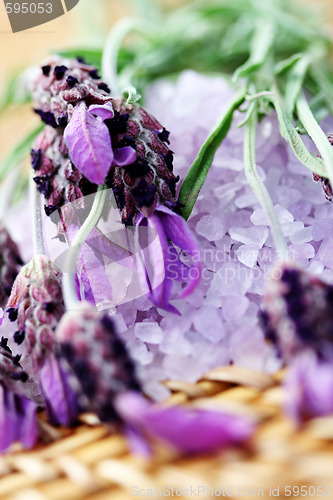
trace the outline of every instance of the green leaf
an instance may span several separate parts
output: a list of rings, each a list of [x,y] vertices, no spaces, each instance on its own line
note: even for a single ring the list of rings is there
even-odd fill
[[[307,132],[315,144],[323,160],[326,169],[326,173],[325,177],[329,178],[331,185],[333,185],[333,148],[325,134],[315,119],[313,115],[306,99],[302,91],[297,100],[297,110],[299,118]]]
[[[44,128],[44,124],[41,124],[32,131],[19,142],[10,153],[4,161],[0,167],[0,182],[4,179],[6,175],[22,161],[29,152],[32,146],[34,140]]]
[[[226,111],[217,127],[213,131],[202,146],[197,157],[191,166],[182,184],[179,195],[179,202],[186,206],[182,210],[182,214],[186,220],[190,216],[196,200],[203,185],[213,161],[215,154],[228,132],[232,122],[234,111],[245,101],[246,89],[244,88],[238,92]]]
[[[310,64],[310,58],[306,55],[305,55],[297,61],[287,75],[285,91],[286,109],[288,116],[291,118],[293,114],[295,107],[297,99],[302,89],[306,73]]]
[[[84,59],[87,64],[94,66],[99,70],[101,70],[102,52],[102,48],[85,48],[77,47],[79,48],[65,49],[67,50],[53,51],[63,57],[68,58],[77,58],[79,57]]]
[[[233,80],[236,81],[240,78],[246,77],[257,70],[265,61],[271,48],[274,37],[274,25],[266,19],[261,18],[258,22],[254,35],[250,52],[250,56],[247,62],[238,68],[234,74]]]
[[[303,57],[303,53],[296,53],[298,54],[294,54],[288,58],[283,60],[276,63],[274,67],[274,71],[275,75],[280,75],[288,71]]]
[[[295,155],[303,165],[313,172],[325,177],[327,176],[326,170],[322,160],[313,156],[306,147],[300,136],[297,132],[289,118],[282,104],[280,95],[275,87],[273,98],[273,103],[278,116],[281,134],[290,145]]]

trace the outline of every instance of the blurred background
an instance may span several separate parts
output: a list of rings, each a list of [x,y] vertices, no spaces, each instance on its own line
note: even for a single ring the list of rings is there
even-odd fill
[[[121,18],[127,15],[145,15],[143,9],[147,9],[147,0],[84,0],[80,0],[79,4],[67,14],[41,26],[14,34],[11,31],[9,21],[5,9],[4,3],[0,1],[0,31],[1,65],[0,96],[2,95],[9,78],[20,71],[32,65],[41,63],[52,50],[76,47],[102,47],[107,34],[114,23]],[[0,161],[4,158],[14,144],[30,130],[34,123],[38,124],[38,117],[31,113],[31,105],[24,105],[17,109],[9,108],[0,114]],[[333,34],[333,1],[320,2],[313,0],[306,0],[306,3],[314,4],[321,11],[323,19],[328,28]],[[168,10],[192,0],[155,0],[162,9]]]

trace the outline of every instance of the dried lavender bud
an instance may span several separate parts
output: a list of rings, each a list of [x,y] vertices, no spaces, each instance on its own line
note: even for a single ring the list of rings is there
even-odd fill
[[[175,186],[179,179],[172,172],[173,153],[167,146],[169,134],[162,125],[142,108],[135,104],[127,104],[125,99],[114,99],[112,102],[115,112],[114,118],[105,121],[109,129],[114,150],[121,147],[130,146],[136,150],[136,160],[131,164],[124,167],[116,167],[110,170],[105,183],[113,189],[118,206],[122,213],[122,219],[124,223],[131,224],[133,219],[141,212],[146,216],[150,215],[158,205],[164,205],[174,210],[178,207],[175,195]]]
[[[39,114],[42,120],[47,124],[55,128],[65,126],[70,119],[74,107],[79,101],[84,100],[89,104],[103,104],[111,99],[101,80],[98,76],[94,67],[83,63],[75,59],[63,59],[54,55],[41,69],[41,72],[31,85],[31,93],[34,104],[35,112]]]
[[[70,383],[77,393],[81,394],[79,401],[81,407],[89,411],[95,411],[101,420],[109,422],[119,419],[113,403],[115,397],[128,390],[139,391],[140,387],[135,376],[134,367],[122,342],[115,332],[112,320],[107,316],[97,311],[87,303],[83,302],[79,305],[79,309],[73,312],[68,312],[62,319],[56,331],[56,338],[60,345],[60,356],[63,361],[62,368],[68,374]]]
[[[327,284],[291,263],[280,263],[273,269],[272,276],[268,282],[263,304],[262,322],[267,339],[273,341],[284,361],[290,362],[297,353],[305,348],[309,348],[321,355],[332,355],[333,347],[333,286]]]
[[[47,200],[45,210],[48,215],[70,201],[81,200],[83,195],[95,192],[97,188],[96,184],[106,184],[113,189],[118,206],[122,213],[122,219],[125,224],[132,224],[134,218],[141,212],[146,216],[150,215],[158,205],[164,205],[173,210],[178,211],[175,189],[178,178],[172,173],[173,153],[168,147],[170,133],[156,120],[137,104],[127,104],[125,99],[113,99],[107,95],[108,88],[101,82],[95,69],[76,60],[63,60],[58,58],[43,66],[41,74],[32,84],[32,94],[37,112],[48,125],[36,142],[32,151],[32,166],[38,174],[35,178],[39,190]],[[92,134],[98,125],[100,131],[92,141],[85,136]],[[54,130],[61,122],[65,127],[65,142],[62,137],[63,129]],[[95,151],[93,155],[89,150],[93,146]],[[99,140],[105,134],[105,142]],[[87,131],[87,126],[91,121],[91,127]],[[96,158],[100,162],[96,166]]]
[[[26,350],[26,354],[31,356],[34,373],[38,374],[40,369],[43,365],[47,356],[54,351],[54,332],[59,321],[64,312],[65,308],[62,296],[61,281],[61,273],[45,255],[37,255],[25,266],[23,267],[14,283],[8,303],[10,318],[14,318],[17,312],[17,331],[14,335],[14,340],[19,344],[23,344]]]
[[[0,221],[0,307],[5,307],[15,279],[19,271],[20,267],[23,263],[20,257],[18,248],[16,244],[12,239],[3,224]]]

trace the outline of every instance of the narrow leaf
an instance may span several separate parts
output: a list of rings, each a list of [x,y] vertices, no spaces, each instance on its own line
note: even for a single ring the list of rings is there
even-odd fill
[[[310,64],[310,58],[305,54],[293,67],[288,74],[286,82],[286,87],[285,92],[286,98],[286,110],[290,118],[292,117],[295,107],[297,99],[302,89],[305,76],[307,71]]]
[[[206,178],[213,161],[216,151],[226,136],[230,128],[234,111],[245,101],[246,90],[242,89],[235,97],[226,111],[219,124],[207,139],[201,148],[196,159],[191,166],[181,187],[179,195],[179,201],[185,205],[182,212],[184,218],[188,219],[192,211],[193,207]]]
[[[100,117],[94,116],[89,110],[84,102],[81,102],[75,109],[71,120],[65,129],[64,133],[64,137],[69,150],[71,159],[75,165],[89,181],[102,186],[106,176],[110,168],[114,158],[109,131],[107,127]]]
[[[322,161],[311,154],[306,147],[300,136],[294,127],[281,103],[281,98],[278,93],[277,89],[275,89],[273,100],[273,103],[276,110],[279,121],[280,129],[281,134],[290,145],[295,155],[303,165],[313,172],[318,174],[318,175],[326,177],[327,175],[325,167]]]
[[[276,75],[280,75],[291,69],[302,57],[304,55],[301,53],[296,53],[298,54],[294,54],[288,58],[281,61],[275,64],[274,68],[274,72]]]
[[[236,81],[240,78],[246,77],[255,71],[263,64],[266,59],[272,45],[274,38],[274,28],[272,24],[266,20],[260,19],[256,28],[253,39],[249,59],[241,66],[235,71],[233,79]]]
[[[323,159],[326,170],[326,175],[329,179],[332,186],[333,184],[333,148],[325,134],[317,122],[313,115],[303,92],[302,92],[298,98],[296,103],[298,115],[304,127],[316,146]]]

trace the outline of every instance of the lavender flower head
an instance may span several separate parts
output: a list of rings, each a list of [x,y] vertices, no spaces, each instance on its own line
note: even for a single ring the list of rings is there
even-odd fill
[[[320,353],[324,352],[328,347],[333,345],[333,333],[332,329],[333,319],[333,286],[326,283],[300,268],[293,263],[279,263],[272,269],[272,276],[268,282],[263,302],[262,322],[267,339],[273,342],[284,361],[290,362],[296,354],[306,347]]]
[[[289,364],[285,385],[287,398],[286,403],[286,411],[299,422],[317,416],[333,413],[333,329],[333,286],[326,283],[291,263],[279,263],[273,270],[273,277],[269,280],[264,300],[264,310],[262,314],[262,322],[267,339],[275,344],[279,353],[284,361]]]
[[[12,286],[17,275],[20,267],[23,263],[20,256],[18,248],[15,242],[13,241],[4,225],[0,221],[0,308],[5,307],[12,288]]]
[[[42,118],[48,124],[32,149],[32,166],[38,174],[34,179],[46,200],[45,210],[47,215],[60,208],[60,232],[65,232],[70,223],[75,221],[74,208],[84,208],[83,195],[94,193],[99,185],[105,184],[112,189],[125,226],[134,224],[139,231],[144,225],[154,227],[158,235],[160,252],[157,260],[151,253],[142,272],[148,284],[151,300],[159,307],[176,311],[169,303],[171,295],[170,250],[169,240],[191,254],[198,249],[195,241],[187,229],[182,218],[177,214],[179,207],[176,197],[176,183],[180,179],[173,174],[173,152],[168,148],[169,134],[161,124],[137,104],[129,104],[125,99],[106,97],[104,91],[96,85],[96,71],[75,61],[57,61],[57,67],[52,61],[41,69],[41,73],[32,85],[32,95]],[[199,264],[186,268],[178,258],[178,266],[172,278],[189,282],[185,294],[192,292],[200,280]],[[153,267],[154,277],[149,276],[148,266]],[[193,266],[197,271],[194,278],[190,275]],[[73,203],[70,208],[63,206],[69,202]]]
[[[42,367],[48,354],[53,352],[54,346],[54,331],[65,310],[61,287],[61,273],[45,255],[36,255],[27,265],[22,268],[14,283],[8,303],[8,313],[10,321],[15,321],[17,325],[17,330],[14,335],[15,344],[21,345],[24,350],[23,358],[30,355],[35,376]]]
[[[133,363],[128,355],[122,342],[116,334],[112,320],[106,315],[99,312],[88,303],[82,302],[75,311],[67,312],[62,319],[56,331],[56,337],[60,347],[61,368],[67,375],[72,390],[78,394],[80,407],[87,411],[95,411],[102,421],[108,422],[119,421],[119,417],[114,406],[114,401],[117,395],[127,391],[140,391],[140,387],[136,377]]]

